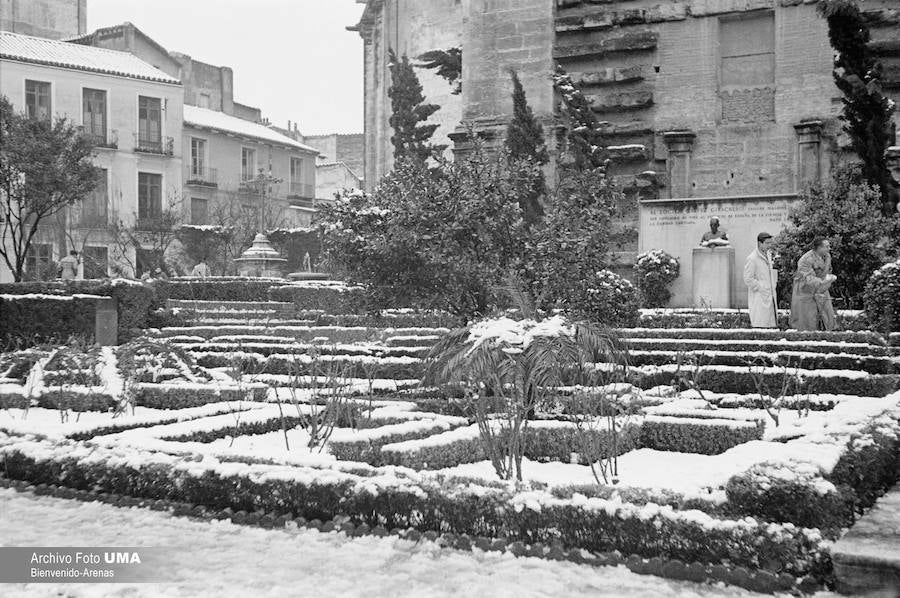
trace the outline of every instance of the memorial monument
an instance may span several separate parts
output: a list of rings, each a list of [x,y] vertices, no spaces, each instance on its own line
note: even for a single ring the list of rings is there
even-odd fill
[[[710,230],[703,234],[699,247],[694,248],[692,252],[692,294],[694,307],[723,308],[730,308],[733,304],[734,249],[730,246],[726,231],[720,228],[719,217],[713,216],[709,221]]]

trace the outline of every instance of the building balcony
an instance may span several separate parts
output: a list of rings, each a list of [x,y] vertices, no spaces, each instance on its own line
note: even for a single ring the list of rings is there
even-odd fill
[[[217,174],[217,169],[213,168],[197,168],[189,165],[185,170],[185,184],[193,186],[210,187],[214,188],[218,187]]]
[[[171,226],[172,223],[167,221],[161,216],[156,216],[154,217],[138,217],[135,221],[134,227],[136,231],[150,232],[168,230]]]
[[[315,186],[307,183],[291,181],[289,184],[289,189],[287,198],[291,200],[308,200],[312,201],[315,197]]]
[[[89,139],[94,146],[98,148],[117,149],[118,147],[118,133],[115,129],[107,131],[98,131],[92,130],[84,126],[79,126],[78,129],[81,135]]]
[[[104,229],[108,227],[109,223],[108,215],[104,213],[102,214],[95,213],[93,214],[82,214],[77,218],[76,223],[79,228],[92,229]]]
[[[154,137],[143,135],[135,132],[134,137],[135,143],[134,150],[135,152],[156,154],[170,156],[174,155],[174,139],[171,137]]]

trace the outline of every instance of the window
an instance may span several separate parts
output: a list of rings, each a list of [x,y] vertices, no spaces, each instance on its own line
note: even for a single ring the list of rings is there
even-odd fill
[[[251,180],[255,178],[256,174],[256,150],[249,148],[242,148],[241,167],[241,177],[243,181]]]
[[[52,271],[52,244],[36,243],[31,243],[26,253],[25,264],[25,272],[27,280],[48,280],[56,277],[56,272]]]
[[[195,198],[191,198],[191,224],[200,224],[200,225],[208,223],[208,202],[206,198]]]
[[[83,256],[84,278],[89,279],[95,279],[107,277],[109,264],[108,255],[108,248],[104,246],[86,246],[83,250]]]
[[[191,176],[201,178],[204,176],[206,141],[203,139],[191,137]]]
[[[106,227],[108,223],[108,171],[105,169],[100,169],[100,177],[97,186],[91,194],[82,200],[81,205],[81,209],[80,222],[82,227],[88,227],[99,228]]]
[[[106,91],[85,88],[83,91],[83,121],[84,133],[90,136],[94,139],[94,143],[103,144],[107,143],[106,95]]]
[[[50,82],[45,82],[26,80],[26,115],[30,118],[45,119],[49,120],[51,117],[51,107]]]
[[[304,186],[303,177],[303,160],[300,158],[292,157],[290,160],[290,175],[289,192],[291,196],[312,197],[311,185],[308,187]]]
[[[199,98],[199,107],[209,109],[210,107],[210,94],[206,93],[200,93]]]
[[[774,13],[769,12],[740,18],[722,19],[720,23],[720,48],[721,86],[745,88],[770,85],[774,83],[775,54],[774,43]]]
[[[719,22],[720,73],[719,80],[722,105],[722,121],[750,122],[771,121],[775,118],[774,106],[775,92],[775,22],[773,12],[756,12],[738,17],[721,18]]]
[[[138,128],[138,143],[141,148],[154,149],[161,149],[161,102],[159,98],[152,98],[143,96],[139,96],[139,104],[138,115],[139,119]]]
[[[148,173],[138,173],[138,220],[153,219],[161,218],[162,209],[161,192],[161,175]]]

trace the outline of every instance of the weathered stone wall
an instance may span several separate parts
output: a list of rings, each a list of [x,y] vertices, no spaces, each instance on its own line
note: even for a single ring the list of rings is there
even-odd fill
[[[357,177],[361,178],[364,171],[365,138],[364,134],[336,134],[304,136],[299,141],[318,149],[321,153],[320,161],[325,163],[336,162],[343,162]]]
[[[393,165],[393,148],[390,141],[392,130],[389,124],[391,109],[387,93],[390,86],[390,74],[388,68],[388,51],[392,48],[400,55],[407,54],[411,59],[429,50],[457,47],[461,46],[464,7],[470,0],[369,0],[358,28],[364,40],[365,90],[365,182],[370,189]],[[445,80],[429,70],[417,69],[418,75],[428,102],[440,105],[441,109],[428,119],[439,126],[433,138],[434,143],[451,145],[448,135],[455,129],[462,116],[460,96],[452,94],[453,89]]]
[[[85,33],[86,29],[87,0],[0,0],[0,29],[20,34],[53,39],[59,39]]]

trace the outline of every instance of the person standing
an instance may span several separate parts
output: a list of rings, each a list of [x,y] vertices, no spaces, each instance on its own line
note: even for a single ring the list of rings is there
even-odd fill
[[[58,266],[60,278],[64,280],[73,280],[77,278],[78,274],[78,252],[75,250],[71,250],[69,255],[61,259]]]
[[[210,270],[208,266],[205,261],[205,258],[201,258],[201,259],[193,268],[191,272],[191,276],[194,277],[204,278],[210,276]]]
[[[773,259],[771,251],[773,240],[770,234],[763,232],[757,235],[757,247],[747,258],[744,269],[743,278],[748,290],[748,307],[752,328],[777,328],[776,295],[776,284],[777,278],[773,265]]]
[[[790,321],[790,327],[799,330],[818,330],[820,326],[826,330],[833,330],[835,326],[835,314],[829,289],[836,279],[832,272],[829,240],[820,237],[813,240],[812,248],[799,258],[793,281]]]

